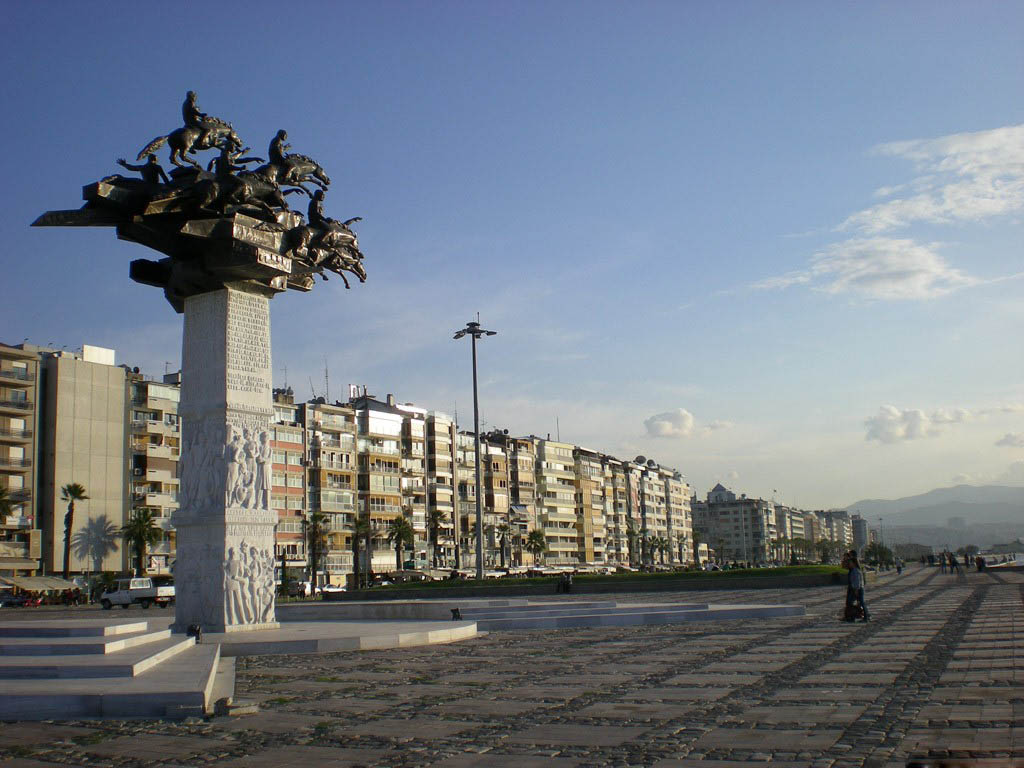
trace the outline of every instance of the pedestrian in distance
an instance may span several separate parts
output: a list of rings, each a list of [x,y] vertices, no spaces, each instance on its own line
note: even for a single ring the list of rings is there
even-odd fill
[[[845,611],[844,612],[844,621],[852,622],[859,617],[862,622],[868,622],[870,618],[864,596],[864,575],[862,571],[855,551],[850,551],[844,556],[843,564],[848,570],[848,585]]]
[[[944,551],[940,556],[939,560],[941,572],[941,574],[945,574],[947,569],[947,553]]]

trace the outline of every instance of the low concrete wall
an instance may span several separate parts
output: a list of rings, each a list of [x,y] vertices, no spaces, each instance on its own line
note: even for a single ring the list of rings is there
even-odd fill
[[[571,589],[574,594],[612,594],[617,593],[768,589],[832,586],[845,583],[845,578],[839,575],[839,581],[835,581],[832,574],[808,574],[788,577],[712,577],[669,578],[633,581],[587,583],[576,581]],[[486,599],[492,597],[513,596],[526,597],[557,594],[557,582],[533,585],[500,585],[499,581],[493,586],[457,586],[399,590],[381,589],[328,593],[324,595],[324,601],[407,600],[470,598]]]

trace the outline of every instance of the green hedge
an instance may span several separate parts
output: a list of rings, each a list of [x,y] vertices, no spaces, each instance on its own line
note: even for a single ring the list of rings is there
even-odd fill
[[[743,578],[802,576],[824,574],[846,574],[845,569],[834,565],[804,565],[773,568],[759,568],[716,571],[679,571],[646,573],[642,572],[631,572],[611,574],[574,574],[573,579],[575,584],[608,584],[665,581],[698,580],[723,580]],[[513,586],[555,584],[561,576],[550,576],[527,578],[508,578],[477,580],[446,580],[423,582],[409,582],[373,588],[371,590],[441,589],[460,587]]]

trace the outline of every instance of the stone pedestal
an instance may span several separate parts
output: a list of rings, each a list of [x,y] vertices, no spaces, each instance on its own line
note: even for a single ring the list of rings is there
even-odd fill
[[[221,632],[276,628],[274,605],[274,554],[276,514],[270,507],[272,390],[269,297],[232,287],[185,298],[180,414],[182,419],[182,439],[179,508],[173,518],[177,538],[175,631],[184,631],[189,625],[200,624],[205,632]]]

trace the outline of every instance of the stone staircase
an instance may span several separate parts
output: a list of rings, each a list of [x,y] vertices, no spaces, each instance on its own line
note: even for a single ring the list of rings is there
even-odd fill
[[[151,629],[146,621],[113,623],[107,620],[5,622],[0,629],[0,720],[27,720],[112,717],[180,718],[202,715],[212,710],[217,698],[230,698],[233,688],[233,675],[218,674],[220,645],[196,645],[194,638],[172,633],[169,629]]]
[[[675,604],[671,603],[644,604],[634,603],[618,604],[613,601],[542,602],[503,606],[464,605],[459,608],[462,619],[476,622],[478,631],[495,631],[517,629],[551,629],[614,626],[628,626],[787,616],[800,616],[806,614],[803,606],[781,605],[710,605],[706,603]]]

